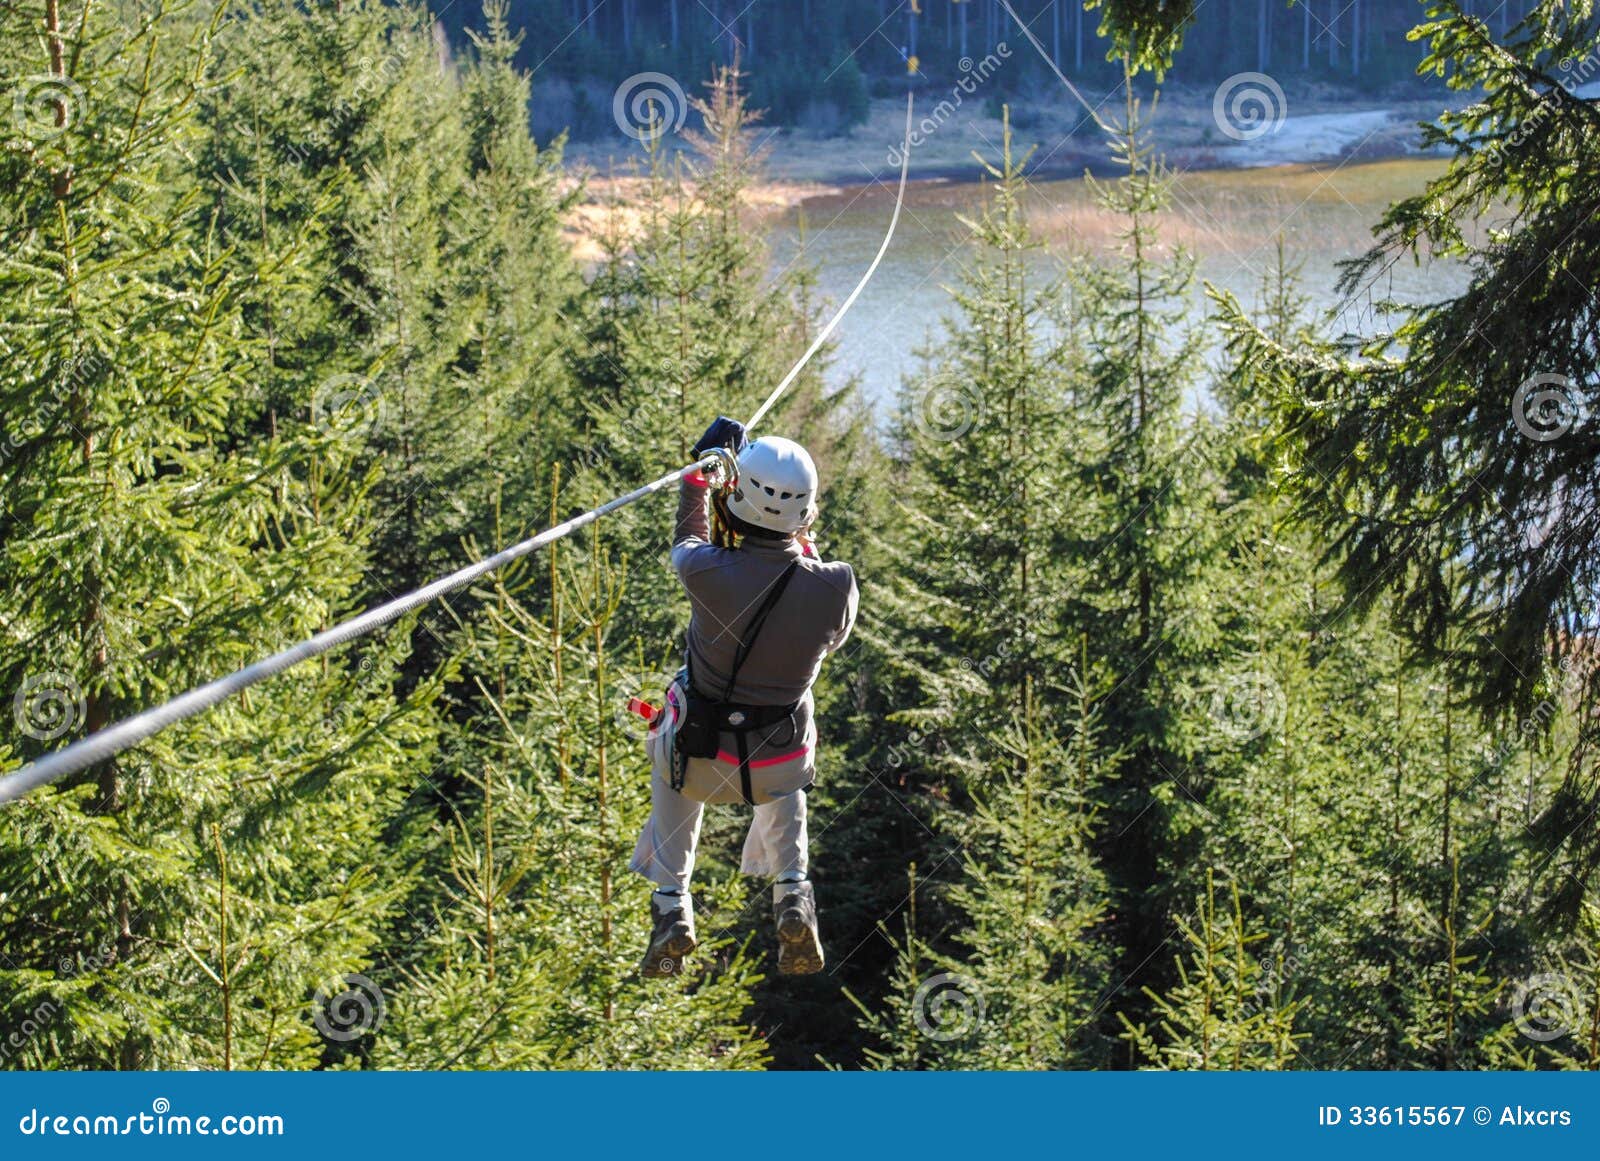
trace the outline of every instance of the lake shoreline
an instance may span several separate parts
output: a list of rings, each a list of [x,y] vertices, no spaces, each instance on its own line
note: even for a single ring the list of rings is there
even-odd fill
[[[1449,101],[1399,93],[1389,100],[1376,93],[1352,107],[1347,98],[1319,91],[1265,94],[1261,103],[1243,107],[1237,122],[1210,90],[1173,89],[1145,108],[1152,146],[1170,168],[1184,172],[1380,160],[1421,155],[1419,121],[1433,120]],[[825,135],[798,129],[758,128],[752,132],[752,144],[765,154],[763,183],[816,185],[849,189],[896,181],[904,129],[904,102],[886,98],[873,101],[866,121],[845,134]],[[978,99],[942,117],[932,93],[919,100],[910,168],[911,182],[976,183],[986,176],[973,154],[994,162],[1001,152],[1003,121]],[[1023,103],[1011,110],[1013,152],[1032,155],[1025,169],[1030,180],[1051,181],[1112,174],[1118,169],[1098,133],[1074,107],[1055,101]],[[638,171],[643,149],[637,142],[568,142],[565,158],[572,172],[605,175]],[[663,145],[667,157],[688,147],[679,136]]]

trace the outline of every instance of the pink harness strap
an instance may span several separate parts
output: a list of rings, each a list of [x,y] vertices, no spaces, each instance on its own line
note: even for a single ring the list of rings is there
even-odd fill
[[[807,754],[811,748],[809,744],[789,753],[756,761],[748,763],[752,769],[759,768],[792,761]],[[739,762],[737,755],[730,754],[726,751],[719,751],[717,760],[735,765]]]

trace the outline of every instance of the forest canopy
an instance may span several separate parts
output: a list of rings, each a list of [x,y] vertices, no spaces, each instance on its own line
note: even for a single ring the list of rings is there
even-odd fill
[[[688,614],[668,568],[669,508],[647,501],[0,811],[0,1062],[10,1068],[274,1069],[1057,1068],[1595,1068],[1600,1060],[1595,624],[1596,300],[1600,109],[1566,82],[1600,47],[1591,0],[1536,0],[1483,13],[1455,3],[1339,5],[1340,55],[1305,31],[1321,6],[1110,2],[1053,9],[1034,30],[1083,39],[1109,92],[1094,206],[1115,228],[1097,253],[1053,252],[1032,219],[1026,135],[1011,123],[974,164],[982,208],[963,223],[946,320],[889,406],[876,411],[826,346],[768,421],[809,446],[824,482],[818,542],[861,582],[858,629],[819,681],[814,868],[830,971],[801,981],[775,976],[761,884],[738,878],[734,814],[709,817],[697,887],[704,943],[682,979],[638,979],[649,895],[625,868],[649,802],[648,765],[628,698],[658,692],[679,666]],[[874,4],[753,5],[715,36],[716,4],[487,0],[479,13],[376,0],[0,0],[0,476],[0,774],[680,466],[708,420],[751,412],[832,316],[810,257],[778,262],[758,200],[762,109],[801,119],[806,100],[854,103],[905,65]],[[1254,297],[1205,292],[1166,211],[1178,194],[1132,80],[1195,83],[1257,66],[1444,75],[1462,99],[1427,130],[1437,176],[1381,219],[1345,290],[1367,294],[1392,263],[1450,258],[1468,271],[1465,291],[1381,311],[1388,329],[1334,334],[1280,237]],[[646,134],[627,180],[607,183],[596,255],[576,255],[569,225],[583,190],[562,134],[537,133],[540,87],[657,66],[700,82],[676,153]],[[920,0],[927,70],[1002,36],[999,5]]]

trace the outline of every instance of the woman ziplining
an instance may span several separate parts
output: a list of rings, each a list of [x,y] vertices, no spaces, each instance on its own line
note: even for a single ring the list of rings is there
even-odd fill
[[[697,944],[690,884],[705,805],[742,802],[754,809],[740,864],[743,874],[772,879],[781,974],[814,974],[824,966],[812,886],[808,877],[807,794],[814,782],[816,737],[812,693],[823,659],[847,640],[857,615],[858,589],[849,564],[821,561],[809,536],[818,513],[819,480],[806,449],[783,437],[767,436],[747,444],[744,425],[720,416],[695,445],[696,456],[723,452],[735,462],[713,482],[696,472],[682,478],[671,563],[692,604],[683,669],[667,690],[665,704],[655,714],[645,743],[651,764],[651,809],[629,867],[656,885],[651,901],[652,934],[640,970],[647,977],[675,976]],[[708,492],[719,529],[714,538],[707,512]]]
[[[301,663],[368,634],[610,514],[690,477],[720,476],[725,484],[737,465],[724,447],[488,557],[393,599],[252,664],[140,712],[0,776],[0,805],[18,800],[44,786],[99,765],[177,723],[201,713]],[[767,414],[829,337],[876,272],[894,235],[905,196],[914,100],[908,93],[901,163],[893,212],[881,246],[858,283],[801,356],[743,426],[744,432],[755,427]]]

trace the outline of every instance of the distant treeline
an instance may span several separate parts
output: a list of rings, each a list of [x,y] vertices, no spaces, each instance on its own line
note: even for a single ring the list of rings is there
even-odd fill
[[[749,71],[752,102],[773,123],[831,131],[847,128],[865,118],[868,98],[898,89],[914,56],[924,84],[947,82],[958,76],[962,59],[980,57],[1003,41],[1019,45],[1023,37],[999,0],[561,0],[511,0],[511,27],[526,30],[517,63],[533,72],[534,128],[547,134],[569,127],[580,136],[610,131],[610,99],[620,81],[640,70],[664,71],[688,88],[718,65],[740,60]],[[1189,18],[1168,80],[1205,85],[1246,70],[1361,87],[1387,86],[1412,79],[1423,50],[1405,34],[1425,17],[1425,6],[1417,0],[1209,0]],[[1120,80],[1120,67],[1107,61],[1109,41],[1098,34],[1103,9],[1086,10],[1078,0],[1012,0],[1011,4],[1059,66],[1080,83],[1109,86]],[[1013,97],[1051,80],[1044,60],[1031,52],[1014,55],[993,89],[997,100]],[[1462,7],[1502,36],[1526,15],[1530,0],[1464,0]],[[441,17],[459,42],[482,17],[468,5],[451,5]]]

